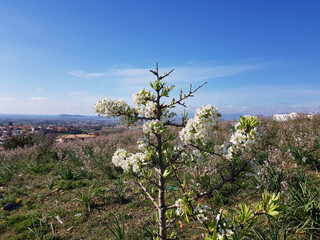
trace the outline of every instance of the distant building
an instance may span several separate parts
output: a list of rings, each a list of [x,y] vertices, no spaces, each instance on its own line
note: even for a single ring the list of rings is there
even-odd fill
[[[67,135],[59,136],[57,140],[57,141],[62,143],[65,142],[79,140],[90,139],[95,138],[100,135],[98,134],[69,134]]]
[[[295,113],[297,112],[293,112],[289,114],[274,114],[273,116],[273,120],[278,121],[284,121],[293,120],[299,117],[299,114]]]

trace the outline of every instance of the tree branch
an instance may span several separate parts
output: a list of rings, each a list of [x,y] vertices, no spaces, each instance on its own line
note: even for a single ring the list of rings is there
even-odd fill
[[[182,101],[190,97],[194,97],[193,96],[192,94],[194,93],[206,84],[208,83],[206,82],[205,82],[194,90],[192,92],[192,85],[190,85],[190,89],[188,94],[183,96],[182,95],[182,89],[180,92],[180,99],[175,101],[174,102],[170,104],[165,106],[166,107],[170,107],[178,104],[183,106],[186,107],[186,106]]]
[[[170,75],[174,70],[173,68],[172,70],[171,70],[167,73],[166,73],[162,76],[159,77],[159,81],[160,80]]]
[[[185,124],[183,123],[179,124],[173,123],[173,121],[168,120],[162,124],[165,126],[170,126],[181,127],[185,127]]]
[[[159,206],[157,202],[155,200],[147,190],[142,184],[139,179],[138,182],[140,186],[144,191],[149,198],[153,203],[155,207],[159,210]]]
[[[193,147],[201,151],[204,151],[212,155],[216,155],[217,156],[222,157],[224,156],[218,153],[216,153],[212,151],[210,151],[206,149],[200,148],[200,147],[193,144],[188,144],[188,145]]]

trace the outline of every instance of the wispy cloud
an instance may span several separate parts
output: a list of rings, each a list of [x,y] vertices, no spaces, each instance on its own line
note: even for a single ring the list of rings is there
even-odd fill
[[[16,99],[12,98],[0,98],[0,102],[6,102],[13,101]]]
[[[318,97],[320,94],[319,86],[297,85],[275,85],[271,86],[251,86],[239,88],[228,88],[218,91],[212,90],[209,92],[203,93],[198,95],[187,103],[194,109],[195,107],[207,104],[215,104],[223,113],[242,113],[263,114],[284,113],[288,113],[293,111],[298,112],[318,112],[320,109],[320,102]]]
[[[74,70],[76,71],[72,71],[68,72],[68,75],[77,77],[82,78],[95,78],[102,77],[106,75],[105,73],[87,73],[83,71]]]
[[[194,82],[197,82],[207,80],[212,80],[218,78],[235,75],[243,73],[257,70],[267,68],[271,63],[253,64],[236,64],[218,65],[214,65],[205,63],[203,64],[186,64],[174,67],[175,71],[173,72],[171,81],[175,83],[181,83],[187,80]],[[131,85],[135,85],[144,84],[154,77],[150,73],[149,69],[135,68],[115,68],[108,70],[106,76],[110,76],[114,77],[120,81],[124,83],[130,83]],[[161,72],[167,72],[171,70],[171,68],[165,67],[166,68],[161,68]]]
[[[179,65],[174,67],[173,77],[170,81],[177,83],[181,83],[186,81],[187,79],[193,82],[197,82],[205,80],[212,80],[218,78],[240,74],[261,69],[268,67],[272,63],[246,64],[226,64],[198,63],[192,64],[190,63]],[[80,70],[68,72],[68,75],[75,76],[81,78],[93,78],[104,77],[105,80],[116,80],[120,84],[129,84],[132,86],[139,85],[147,83],[154,78],[154,77],[147,68],[126,68],[115,67],[107,69],[105,72],[97,73],[89,73]],[[161,69],[161,73],[168,72],[173,68],[165,67]]]
[[[47,101],[49,99],[45,97],[30,97],[29,100],[37,102]]]

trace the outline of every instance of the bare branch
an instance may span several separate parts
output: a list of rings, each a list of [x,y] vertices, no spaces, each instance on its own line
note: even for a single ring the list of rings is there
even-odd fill
[[[183,106],[186,107],[185,103],[181,102],[184,100],[190,97],[194,97],[193,96],[192,94],[199,90],[202,87],[206,84],[208,83],[206,82],[205,82],[194,90],[192,90],[192,85],[190,85],[190,89],[188,94],[183,96],[182,94],[183,94],[182,90],[180,90],[180,99],[175,101],[174,102],[170,104],[165,106],[166,107],[168,107],[173,106],[178,104]]]
[[[157,78],[158,81],[159,79],[158,67],[158,63],[156,63],[156,66],[155,70],[150,70],[150,72],[152,72]]]
[[[168,120],[162,124],[165,126],[170,126],[181,127],[185,127],[185,124],[183,123],[179,124],[173,123],[173,121]]]
[[[173,204],[171,205],[166,207],[166,209],[170,209],[178,207],[175,205],[177,204]]]
[[[170,75],[174,70],[173,68],[172,70],[171,70],[167,73],[166,73],[162,76],[159,77],[159,81],[160,80]]]
[[[143,185],[138,179],[138,182],[140,186],[144,191],[149,198],[153,203],[155,207],[159,210],[159,206],[157,202],[155,200]]]
[[[154,185],[158,188],[160,188],[160,187],[157,183],[152,180],[148,178],[145,178],[149,183]]]
[[[173,218],[167,225],[167,229],[168,229],[173,225],[176,220],[176,218]]]
[[[222,157],[224,156],[218,153],[216,153],[212,151],[210,151],[207,149],[200,148],[200,147],[193,144],[188,144],[188,145],[193,147],[201,151],[204,151],[212,155],[216,155],[217,156]]]

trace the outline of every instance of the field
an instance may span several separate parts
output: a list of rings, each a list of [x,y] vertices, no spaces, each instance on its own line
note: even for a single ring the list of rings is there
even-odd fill
[[[111,161],[114,152],[120,147],[133,152],[138,151],[136,143],[142,135],[142,130],[127,130],[122,132],[109,132],[95,139],[57,144],[51,139],[46,139],[32,147],[0,152],[0,239],[118,239],[152,239],[157,228],[155,213],[153,204],[139,187],[134,176],[123,173],[121,169],[114,166]],[[239,175],[236,180],[225,184],[217,191],[201,201],[217,211],[228,210],[234,215],[240,203],[245,203],[249,206],[255,206],[264,190],[281,194],[280,200],[283,212],[275,217],[263,216],[250,229],[252,236],[244,239],[320,239],[320,154],[320,116],[316,115],[312,120],[303,117],[285,122],[276,122],[269,119],[261,119],[263,132],[261,141],[252,151],[253,157],[244,174]],[[173,223],[172,228],[176,233],[176,239],[203,239],[203,230],[200,223],[190,219],[189,223],[182,217]],[[204,170],[210,173],[208,181],[215,182],[219,173],[216,168],[217,156],[209,159],[201,168],[188,170],[183,173],[185,180],[195,183],[200,179]],[[229,131],[233,121],[220,121],[213,134],[217,152],[221,151],[220,146],[231,137]],[[165,193],[173,198],[179,193],[177,182],[169,178]],[[178,136],[178,129],[171,129],[172,134]],[[149,189],[156,196],[156,190]]]

